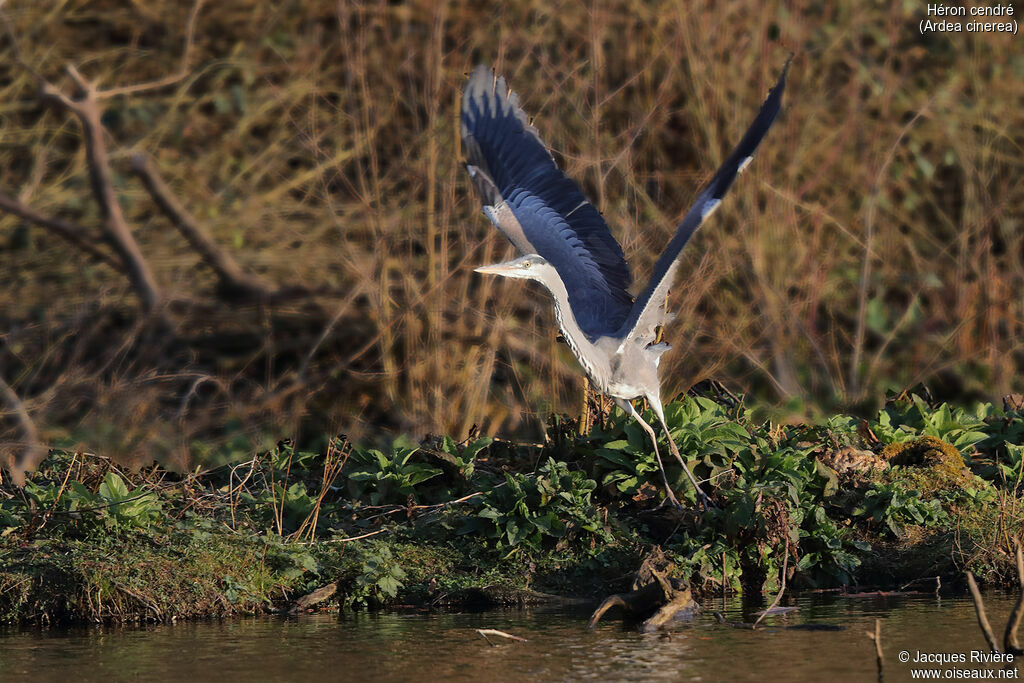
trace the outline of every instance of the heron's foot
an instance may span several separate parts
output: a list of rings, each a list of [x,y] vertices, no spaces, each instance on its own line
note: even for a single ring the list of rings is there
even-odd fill
[[[716,506],[710,497],[704,493],[702,489],[698,487],[697,490],[697,496],[698,502],[701,508],[706,511],[716,508]]]

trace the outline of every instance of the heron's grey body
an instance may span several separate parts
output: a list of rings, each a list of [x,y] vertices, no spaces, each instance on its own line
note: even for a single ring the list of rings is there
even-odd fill
[[[664,303],[678,264],[678,256],[691,235],[716,208],[740,171],[749,163],[756,148],[779,113],[788,64],[743,139],[699,195],[656,264],[648,285],[635,300],[628,291],[632,279],[624,255],[596,208],[585,197],[577,185],[561,172],[502,77],[497,79],[491,70],[481,65],[472,73],[463,96],[461,128],[470,174],[484,202],[484,212],[524,256],[505,263],[477,268],[478,272],[534,280],[544,285],[553,296],[556,319],[566,341],[597,390],[613,398],[622,409],[639,421],[651,437],[658,462],[662,465],[654,431],[630,403],[634,398],[646,398],[666,432],[671,448],[705,504],[707,500],[677,449],[666,424],[660,396],[659,361],[669,345],[655,342],[656,328],[664,322]],[[665,478],[668,499],[677,502]]]

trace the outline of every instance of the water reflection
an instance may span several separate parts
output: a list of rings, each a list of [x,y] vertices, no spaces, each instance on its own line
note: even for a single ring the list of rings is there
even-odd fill
[[[123,628],[98,627],[67,630],[8,630],[0,633],[0,676],[5,680],[208,680],[289,680],[310,679],[391,681],[568,680],[832,680],[875,680],[874,645],[864,634],[873,628],[874,617],[881,618],[886,659],[886,681],[909,680],[909,666],[897,662],[898,651],[959,652],[985,648],[969,599],[938,599],[933,596],[852,598],[814,593],[791,601],[801,609],[765,620],[768,626],[755,632],[720,625],[710,615],[678,628],[669,636],[639,634],[607,616],[595,633],[586,632],[587,611],[520,610],[453,614],[398,613],[261,618]],[[990,595],[986,599],[990,618],[999,630],[1013,604],[1007,596]],[[530,639],[525,643],[503,642],[494,648],[474,631],[478,628],[496,628]],[[826,622],[846,627],[841,631],[786,630],[785,626]],[[740,621],[739,602],[729,604],[728,620]]]

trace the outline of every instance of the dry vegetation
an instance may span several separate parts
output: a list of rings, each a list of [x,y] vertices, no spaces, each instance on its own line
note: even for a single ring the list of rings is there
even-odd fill
[[[460,162],[457,121],[459,91],[472,65],[487,61],[509,78],[563,165],[603,211],[641,281],[696,191],[739,136],[790,52],[796,52],[784,115],[731,197],[691,246],[671,306],[682,313],[666,332],[675,347],[662,368],[669,394],[708,376],[793,411],[871,404],[889,390],[927,381],[940,399],[995,398],[1024,387],[1024,240],[1019,226],[1024,207],[1024,57],[1018,37],[999,35],[919,36],[920,2],[887,4],[623,2],[562,4],[527,0],[490,7],[480,3],[209,2],[196,15],[191,49],[183,55],[192,3],[10,0],[1,6],[6,31],[0,46],[0,193],[68,224],[92,250],[7,212],[0,216],[0,363],[7,444],[23,442],[27,414],[45,441],[181,465],[195,457],[240,458],[278,434],[321,435],[341,428],[358,438],[394,431],[537,433],[548,410],[576,410],[581,382],[573,359],[556,340],[548,301],[523,284],[475,277],[470,266],[502,258],[510,249],[484,219]],[[157,288],[153,315],[142,314],[147,299],[101,228],[106,222],[92,190],[82,126],[68,108],[41,103],[34,72],[71,94],[68,63],[105,90],[101,118],[116,199]],[[255,292],[228,288],[130,170],[132,154],[144,152],[197,225],[261,287]],[[124,88],[156,79],[162,87]]]

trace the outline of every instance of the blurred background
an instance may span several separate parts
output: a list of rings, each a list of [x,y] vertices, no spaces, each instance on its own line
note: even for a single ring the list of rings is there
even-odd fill
[[[679,314],[664,335],[674,346],[661,365],[666,398],[710,377],[776,418],[811,419],[833,410],[873,410],[889,393],[924,382],[937,398],[962,403],[1024,390],[1024,184],[1024,42],[1008,34],[920,34],[926,3],[718,2],[391,2],[218,0],[209,2],[109,0],[10,0],[0,4],[0,200],[0,405],[4,443],[24,446],[28,435],[47,445],[76,446],[140,464],[156,459],[173,466],[240,458],[284,436],[313,441],[341,431],[359,440],[441,432],[462,439],[472,432],[540,439],[551,411],[579,415],[584,383],[569,349],[558,341],[549,299],[537,286],[475,275],[471,268],[511,256],[511,247],[483,216],[460,158],[458,102],[467,72],[482,61],[506,76],[557,159],[600,209],[627,254],[638,290],[690,202],[745,130],[791,52],[795,53],[782,116],[723,206],[690,244],[669,304]],[[114,195],[160,298],[152,313],[104,226],[109,224],[90,178],[91,157],[74,107],[83,101],[68,64],[100,89],[95,97]],[[241,290],[214,269],[132,170],[132,155],[141,152],[205,237],[255,285]],[[70,99],[46,105],[39,95],[43,80]]]

